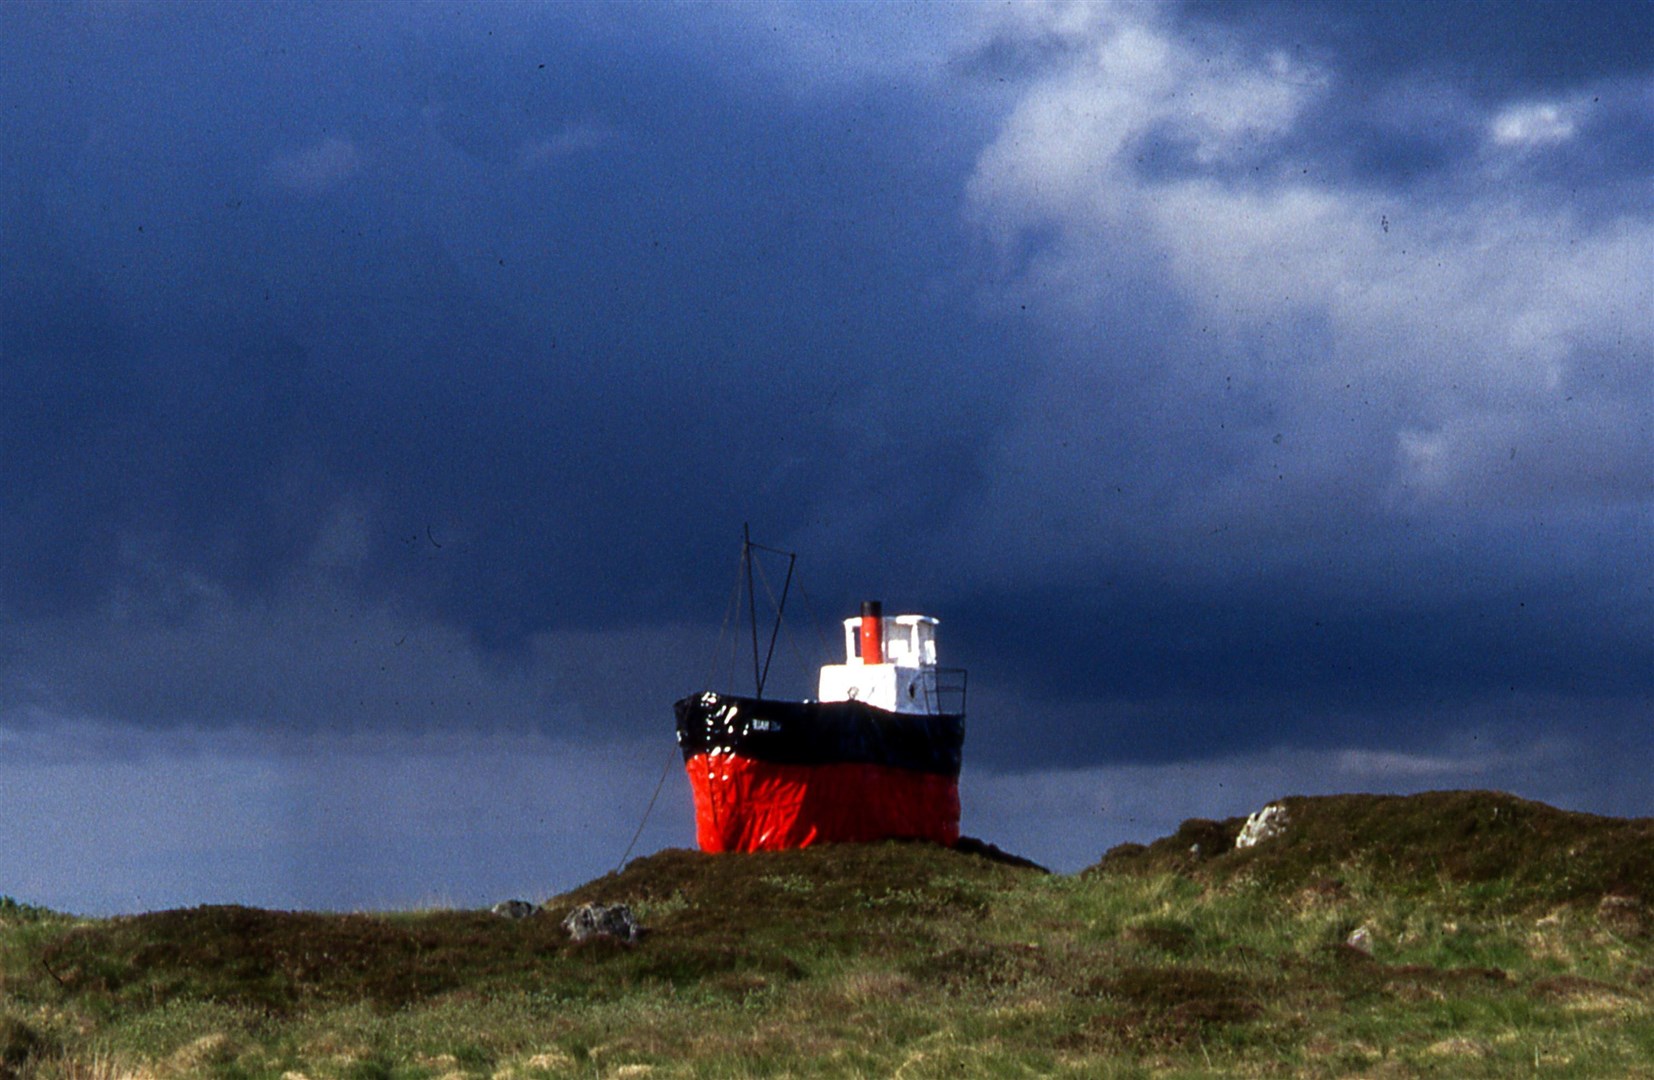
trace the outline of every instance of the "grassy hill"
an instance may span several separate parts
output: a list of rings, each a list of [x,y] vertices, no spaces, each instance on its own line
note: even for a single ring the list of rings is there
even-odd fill
[[[1060,877],[985,854],[897,842],[736,857],[667,850],[547,902],[541,915],[515,921],[476,911],[339,916],[214,907],[89,922],[0,901],[0,1078],[203,1076],[301,1078],[617,1076],[952,1075],[1654,1076],[1654,828],[1654,823],[1577,815],[1499,794],[1455,792],[1404,797],[1287,798],[1281,834],[1237,851],[1243,821],[1192,821],[1156,844],[1116,848],[1082,874]],[[585,901],[629,904],[648,930],[638,943],[569,940],[560,918]]]

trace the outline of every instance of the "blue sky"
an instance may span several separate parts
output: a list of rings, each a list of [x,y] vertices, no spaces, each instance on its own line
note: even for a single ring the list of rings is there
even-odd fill
[[[713,673],[740,532],[800,553],[804,594],[771,687],[803,695],[862,598],[940,616],[943,660],[972,670],[965,830],[1068,870],[1191,816],[1229,816],[1291,792],[1493,786],[1578,809],[1646,816],[1654,738],[1654,10],[1646,3],[180,5],[140,3],[0,7],[0,792],[0,892],[77,911],[131,910],[217,900],[316,908],[478,902],[569,887],[613,866],[667,769],[638,851],[692,843],[687,790],[673,764],[670,703]]]

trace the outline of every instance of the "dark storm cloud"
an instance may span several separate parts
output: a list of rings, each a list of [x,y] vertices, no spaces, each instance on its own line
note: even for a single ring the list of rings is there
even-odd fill
[[[1019,686],[1023,699],[1019,713],[1040,715],[1045,722],[1031,727],[979,725],[974,738],[1003,767],[1048,768],[1069,763],[1079,746],[1094,760],[1157,762],[1252,752],[1262,746],[1329,748],[1351,745],[1429,752],[1449,733],[1473,726],[1513,744],[1542,737],[1640,738],[1644,703],[1654,691],[1654,651],[1646,618],[1603,626],[1600,615],[1615,605],[1598,590],[1583,598],[1551,583],[1501,583],[1508,591],[1440,599],[1415,582],[1386,599],[1373,595],[1351,598],[1320,593],[1316,584],[1284,579],[1197,593],[1169,581],[1151,589],[1144,579],[1086,596],[1012,593],[953,612],[950,646],[973,658],[972,678],[979,687]],[[1533,711],[1525,701],[1568,702],[1584,686],[1593,700]],[[1034,669],[1048,673],[1046,681],[1031,685],[1017,675]],[[1431,567],[1435,575],[1475,572],[1463,565]]]
[[[1281,48],[1335,55],[1350,80],[1415,78],[1443,71],[1473,78],[1491,91],[1547,90],[1605,77],[1647,75],[1647,13],[1643,5],[1633,0],[1580,5],[1563,0],[1471,0],[1450,4],[1399,4],[1376,0],[1353,2],[1270,0],[1193,0],[1184,7],[1196,19],[1226,26],[1242,36]]]
[[[817,35],[810,8],[736,9],[644,27],[600,8],[149,8],[4,8],[0,261],[0,612],[9,621],[4,706],[140,721],[484,722],[657,731],[724,607],[738,527],[800,550],[827,644],[805,630],[796,692],[857,599],[940,614],[947,660],[972,666],[983,760],[1020,765],[1183,758],[1277,746],[1428,746],[1447,728],[1560,725],[1571,696],[1598,703],[1616,733],[1650,696],[1649,459],[1646,299],[1648,64],[1626,48],[1623,9],[1599,9],[1569,30],[1548,9],[1377,5],[976,9],[980,31],[917,78],[881,37]]]
[[[363,500],[374,513],[356,584],[374,595],[405,595],[498,645],[567,621],[654,620],[718,602],[721,591],[696,584],[746,516],[797,528],[830,491],[857,492],[861,474],[899,456],[927,479],[909,512],[919,514],[970,473],[965,411],[985,393],[973,355],[988,349],[940,252],[963,241],[949,192],[930,177],[941,165],[966,166],[968,146],[912,129],[899,101],[870,103],[843,117],[752,107],[744,89],[663,45],[617,50],[568,37],[555,15],[466,18],[382,8],[335,24],[308,13],[157,11],[114,27],[24,9],[12,15],[27,63],[9,66],[28,108],[7,139],[21,159],[5,243],[8,492],[6,605],[22,614],[88,606],[149,579],[194,572],[253,596],[301,562],[340,500]],[[56,81],[77,87],[67,101],[37,91]]]
[[[1257,179],[1256,172],[1304,167],[1320,179],[1335,177],[1414,197],[1456,192],[1473,194],[1487,181],[1478,156],[1465,150],[1481,141],[1486,116],[1505,104],[1562,97],[1567,124],[1582,136],[1559,154],[1539,155],[1504,173],[1503,182],[1565,199],[1587,211],[1615,213],[1638,209],[1647,199],[1646,159],[1654,149],[1654,113],[1648,108],[1647,12],[1637,3],[1572,4],[1563,2],[1461,3],[1435,5],[1260,2],[1186,4],[1178,30],[1205,64],[1250,61],[1301,66],[1291,77],[1323,80],[1322,93],[1285,137],[1251,145],[1247,154],[1224,163],[1223,172],[1237,182]],[[1142,136],[1136,153],[1143,169],[1158,172],[1211,170],[1212,162],[1194,161],[1177,131],[1158,127]]]

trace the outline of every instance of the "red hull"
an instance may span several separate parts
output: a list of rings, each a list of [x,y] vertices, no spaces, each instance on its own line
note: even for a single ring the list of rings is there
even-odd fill
[[[921,839],[952,846],[959,838],[960,804],[957,777],[866,763],[781,764],[725,753],[695,753],[685,759],[695,804],[698,845],[705,852],[743,852],[799,848],[819,843],[864,842],[890,838]]]

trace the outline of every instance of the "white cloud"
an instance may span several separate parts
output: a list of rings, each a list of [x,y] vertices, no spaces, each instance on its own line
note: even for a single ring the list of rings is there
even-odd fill
[[[1508,147],[1529,148],[1558,144],[1572,139],[1577,132],[1577,106],[1552,102],[1541,102],[1508,106],[1492,117],[1488,126],[1490,137],[1495,144]]]
[[[663,5],[652,11],[656,30],[699,53],[717,53],[727,64],[752,70],[777,92],[801,95],[834,94],[873,85],[936,83],[958,45],[968,40],[986,5],[864,3],[824,4],[801,0],[775,0],[762,3],[727,3],[707,5]],[[636,33],[635,20],[622,20],[626,33]]]
[[[553,163],[603,147],[617,137],[617,132],[610,126],[590,121],[569,123],[547,137],[529,140],[519,147],[517,154],[518,164],[525,169]]]
[[[963,544],[984,520],[1028,534],[1030,523],[1056,521],[1047,569],[1097,558],[1111,534],[1151,529],[1192,535],[1253,520],[1266,532],[1293,505],[1355,500],[1370,514],[1473,506],[1491,497],[1611,501],[1648,498],[1627,476],[1654,471],[1643,411],[1654,387],[1654,213],[1594,219],[1511,186],[1498,161],[1466,161],[1489,172],[1480,190],[1420,195],[1342,178],[1282,150],[1337,77],[1335,73],[1168,29],[1161,8],[1022,6],[998,28],[1036,41],[1063,36],[1062,62],[1032,78],[979,158],[968,188],[974,220],[1007,252],[1007,289],[1030,308],[1044,311],[1060,357],[1029,369],[1022,417],[1002,433],[994,476],[958,526]],[[1555,142],[1578,132],[1572,106],[1513,106],[1489,118],[1490,132],[1509,146]],[[1132,498],[1133,463],[1153,458],[1167,465],[1152,475],[1167,487]],[[1172,168],[1146,168],[1138,158],[1154,143],[1183,148]],[[1593,418],[1629,420],[1629,431]],[[1245,438],[1250,421],[1270,428]]]
[[[1132,154],[1139,141],[1153,134],[1189,145],[1194,160],[1209,165],[1233,160],[1259,143],[1280,137],[1325,85],[1324,73],[1276,53],[1252,62],[1216,48],[1200,52],[1178,44],[1153,22],[1152,9],[1061,5],[1016,8],[1020,19],[996,31],[1058,36],[1069,42],[1073,62],[1029,87],[1005,122],[998,138],[984,151],[969,190],[988,225],[1003,233],[1046,222],[1081,229],[1141,211],[1144,188],[1133,176]]]
[[[357,174],[363,166],[363,157],[352,140],[331,135],[321,142],[280,155],[269,163],[268,172],[276,183],[291,190],[309,194],[316,194],[336,188]]]

